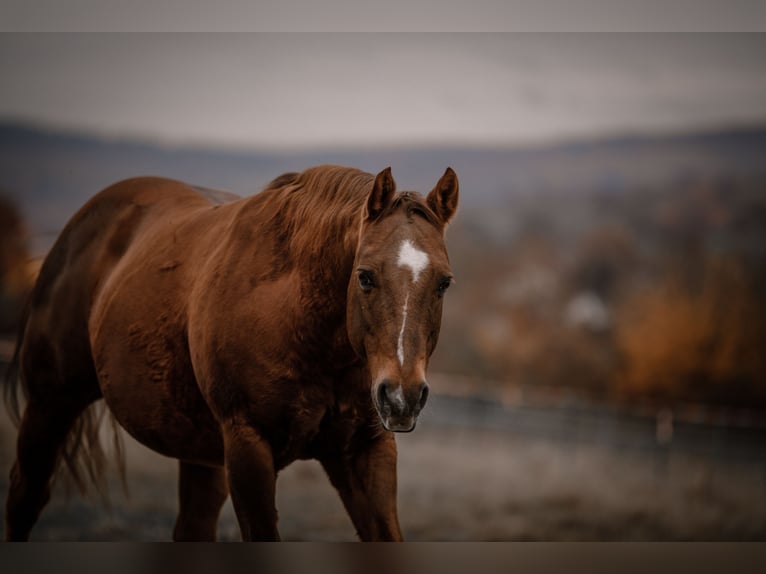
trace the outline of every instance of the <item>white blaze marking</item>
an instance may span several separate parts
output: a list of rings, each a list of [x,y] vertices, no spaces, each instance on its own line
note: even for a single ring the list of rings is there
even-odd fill
[[[397,263],[399,267],[406,267],[410,269],[413,277],[413,283],[417,282],[421,273],[425,270],[429,263],[429,258],[427,254],[416,247],[411,240],[407,239],[401,243],[398,255]],[[407,316],[407,310],[409,294],[407,292],[402,312],[402,323],[398,339],[397,354],[401,367],[404,363],[404,353],[403,340]]]
[[[411,240],[407,239],[402,242],[399,251],[397,264],[401,267],[409,267],[413,275],[413,281],[417,282],[420,274],[429,265],[429,258],[427,254],[416,247]]]
[[[407,308],[408,304],[409,292],[406,296],[405,301],[403,308],[402,315],[402,324],[398,338],[397,355],[401,366],[403,366],[404,360],[403,337],[406,323],[407,315]]]

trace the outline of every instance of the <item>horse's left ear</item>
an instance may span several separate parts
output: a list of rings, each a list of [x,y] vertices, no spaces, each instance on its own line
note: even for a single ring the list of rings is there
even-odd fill
[[[389,166],[377,175],[367,201],[365,215],[366,220],[371,221],[376,219],[390,204],[394,197],[396,189],[396,185],[392,176],[391,169]]]
[[[426,200],[428,205],[446,226],[453,217],[457,209],[458,203],[459,188],[457,175],[451,167],[448,167],[443,175],[435,187],[428,195]]]

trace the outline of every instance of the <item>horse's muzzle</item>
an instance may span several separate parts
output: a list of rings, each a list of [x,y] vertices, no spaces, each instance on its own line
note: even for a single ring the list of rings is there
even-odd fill
[[[425,405],[428,397],[428,384],[424,381],[411,385],[395,384],[385,378],[378,384],[374,393],[376,409],[386,430],[397,432],[411,432],[415,428],[418,416]]]

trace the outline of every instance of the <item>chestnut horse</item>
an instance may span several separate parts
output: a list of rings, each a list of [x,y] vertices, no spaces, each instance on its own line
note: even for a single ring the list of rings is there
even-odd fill
[[[414,192],[397,193],[389,167],[376,176],[348,167],[322,166],[278,177],[261,192],[246,199],[161,178],[136,178],[117,183],[92,198],[69,222],[45,260],[32,294],[15,353],[10,401],[19,414],[16,386],[19,382],[26,398],[5,512],[6,539],[25,540],[49,498],[52,476],[62,460],[81,485],[85,472],[97,483],[103,458],[92,404],[102,397],[111,414],[126,431],[150,449],[179,460],[179,510],[173,535],[176,540],[215,540],[220,509],[230,493],[243,540],[278,540],[275,484],[278,471],[297,459],[317,459],[334,484],[361,540],[400,540],[396,495],[396,447],[393,432],[411,432],[427,398],[426,369],[439,335],[443,295],[452,280],[443,234],[458,205],[458,180],[450,167],[425,199]]]

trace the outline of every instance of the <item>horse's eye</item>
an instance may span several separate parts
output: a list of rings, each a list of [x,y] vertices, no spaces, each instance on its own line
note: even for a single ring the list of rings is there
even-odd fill
[[[451,285],[453,281],[451,277],[448,277],[448,278],[441,279],[443,280],[439,283],[437,290],[439,295],[442,296],[450,286]]]
[[[359,270],[358,275],[358,280],[360,287],[363,291],[368,292],[372,290],[375,285],[373,276],[371,272],[364,270]]]

